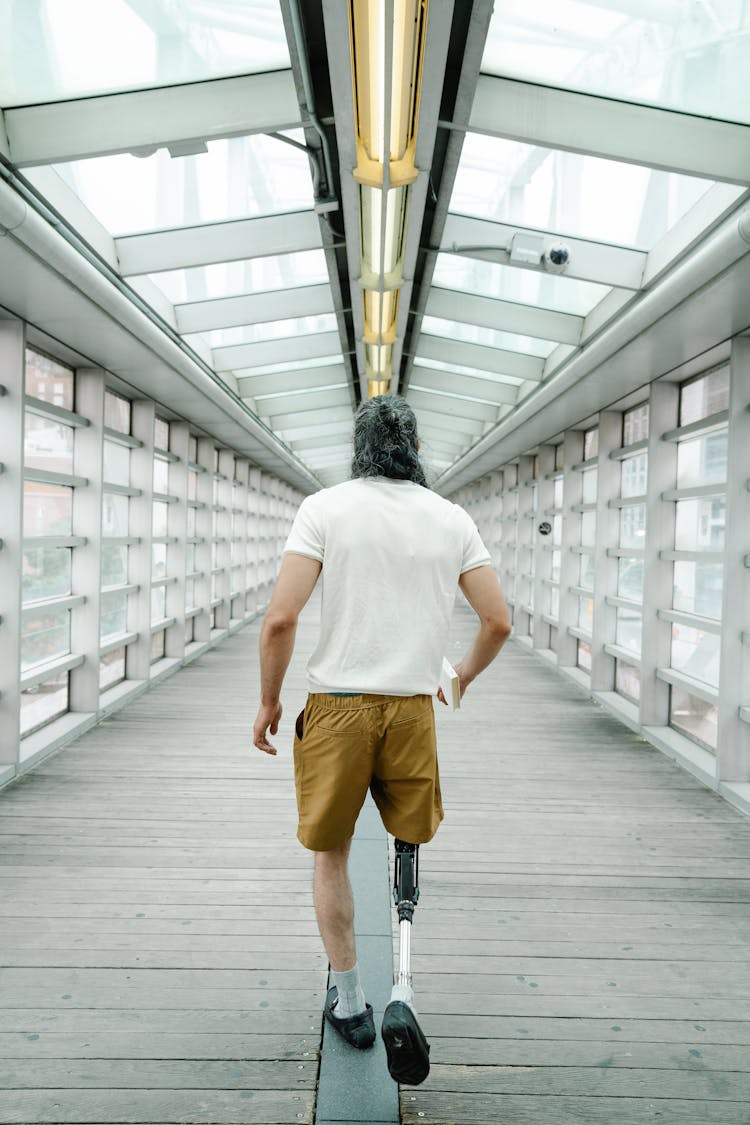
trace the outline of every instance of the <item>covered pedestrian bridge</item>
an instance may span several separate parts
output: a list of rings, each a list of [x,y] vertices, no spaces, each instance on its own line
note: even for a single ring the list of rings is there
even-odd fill
[[[170,1125],[181,1122],[497,1125],[664,1122],[748,1125],[750,745],[750,20],[736,0],[544,0],[536,5],[459,0],[0,0],[0,1125]],[[432,1047],[432,1072],[423,1087],[395,1089],[379,1052],[355,1057],[321,1035],[326,972],[311,908],[308,855],[296,844],[289,739],[315,629],[315,603],[307,610],[288,686],[280,758],[270,763],[249,748],[258,686],[257,637],[291,521],[303,496],[348,479],[354,411],[368,396],[399,393],[416,411],[429,486],[468,509],[489,548],[513,615],[513,638],[456,715],[439,716],[446,822],[424,855],[413,945],[418,1004]],[[387,840],[369,809],[359,824],[354,863],[366,983],[382,1008],[393,969]],[[459,653],[474,625],[461,602],[452,642]]]

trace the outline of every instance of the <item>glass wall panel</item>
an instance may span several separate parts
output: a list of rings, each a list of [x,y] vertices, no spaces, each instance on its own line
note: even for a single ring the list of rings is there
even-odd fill
[[[677,483],[678,488],[706,485],[726,481],[727,473],[727,460],[728,434],[726,429],[721,431],[679,442],[677,452],[678,456]]]
[[[151,623],[161,621],[166,615],[166,587],[162,586],[151,589]]]
[[[129,435],[131,431],[131,403],[125,398],[110,391],[105,391],[104,420],[105,426],[122,433]]]
[[[717,744],[718,710],[715,705],[691,695],[672,685],[670,693],[670,725],[701,744],[706,748],[715,752]]]
[[[596,523],[596,513],[592,511],[582,513],[581,520],[581,546],[592,547],[595,545]]]
[[[129,497],[125,495],[114,494],[105,492],[103,496],[102,531],[104,536],[119,537],[127,537],[129,522]]]
[[[102,587],[121,585],[127,583],[128,573],[128,547],[116,545],[103,540],[102,547],[101,582]]]
[[[579,639],[577,643],[577,666],[590,674],[592,662],[592,650],[591,645],[584,641]]]
[[[23,550],[22,599],[24,603],[48,598],[64,596],[71,592],[72,551],[67,548],[36,548]]]
[[[157,579],[162,578],[166,576],[167,557],[167,543],[152,543],[152,578]]]
[[[130,448],[105,438],[103,445],[103,475],[106,483],[128,486],[130,482]]]
[[[620,557],[618,561],[618,583],[617,592],[618,596],[641,602],[643,594],[643,560],[639,558]]]
[[[720,620],[722,611],[723,564],[709,562],[677,561],[674,566],[673,608],[682,611]]]
[[[154,443],[157,448],[168,451],[169,447],[169,424],[166,420],[156,417],[154,423]]]
[[[710,686],[719,687],[720,636],[680,623],[674,623],[672,627],[671,668],[684,673]]]
[[[636,654],[640,654],[641,650],[642,624],[642,614],[639,608],[633,607],[616,607],[616,644]]]
[[[118,636],[127,631],[127,612],[128,594],[121,592],[103,593],[101,600],[101,612],[100,635],[102,639],[113,636]]]
[[[729,401],[729,368],[726,367],[680,385],[680,396],[679,424],[683,426],[728,409]]]
[[[615,691],[636,704],[640,699],[640,668],[620,660],[615,660]]]
[[[598,455],[598,427],[585,431],[584,436],[584,460],[589,460]]]
[[[581,628],[591,633],[593,625],[593,598],[578,597],[579,607],[577,624]]]
[[[161,630],[152,634],[151,645],[151,662],[153,663],[165,656],[165,631]]]
[[[153,536],[158,537],[163,537],[167,535],[168,522],[168,512],[169,506],[166,502],[153,501],[153,521],[152,526]]]
[[[24,615],[22,626],[21,651],[21,666],[23,670],[70,653],[70,609],[51,608]]]
[[[25,360],[25,391],[27,395],[69,410],[74,410],[74,374],[73,370],[46,356],[27,348]]]
[[[28,413],[25,418],[24,453],[24,467],[68,474],[73,473],[74,440],[74,428],[63,423]]]
[[[588,590],[593,590],[594,578],[594,557],[590,554],[584,554],[580,556],[579,569],[579,585]]]
[[[126,649],[124,646],[102,655],[100,662],[100,691],[111,687],[125,679],[126,657]]]
[[[647,484],[647,452],[626,458],[621,464],[621,498],[627,498],[645,495]]]
[[[594,468],[586,470],[582,473],[582,500],[584,504],[595,503],[597,494],[598,469]]]
[[[624,413],[623,418],[623,446],[628,446],[648,438],[649,414],[649,403],[644,403]]]
[[[680,500],[676,504],[675,549],[691,551],[722,551],[724,546],[725,518],[725,498],[721,496]]]
[[[623,548],[632,547],[641,549],[644,545],[646,526],[646,505],[644,503],[624,506],[620,511],[620,525],[619,546]]]
[[[63,536],[70,535],[72,531],[72,504],[73,492],[72,488],[27,481],[24,484],[24,511],[23,524],[25,537],[46,536]]]
[[[69,701],[69,673],[65,672],[52,679],[22,691],[21,701],[20,734],[26,736],[68,711]]]

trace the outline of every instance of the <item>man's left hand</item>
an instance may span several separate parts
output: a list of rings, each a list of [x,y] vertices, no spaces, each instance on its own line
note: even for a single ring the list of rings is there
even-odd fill
[[[278,702],[274,704],[261,704],[254,725],[254,738],[253,743],[256,748],[272,756],[277,755],[277,749],[267,740],[267,732],[270,728],[271,735],[276,735],[282,715],[282,704]]]

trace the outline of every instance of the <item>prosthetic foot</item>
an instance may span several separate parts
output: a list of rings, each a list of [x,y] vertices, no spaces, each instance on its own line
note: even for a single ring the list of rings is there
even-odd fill
[[[418,846],[395,839],[395,854],[394,900],[399,916],[399,968],[389,1004],[385,1009],[381,1032],[386,1048],[389,1072],[394,1081],[409,1085],[419,1085],[429,1074],[429,1045],[420,1027],[412,1004],[413,994],[410,965],[412,917],[419,897],[418,878]]]

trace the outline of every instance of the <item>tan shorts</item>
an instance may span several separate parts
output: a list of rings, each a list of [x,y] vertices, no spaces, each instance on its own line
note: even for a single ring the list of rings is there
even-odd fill
[[[441,802],[432,696],[403,697],[380,695],[335,696],[312,693],[296,722],[294,745],[295,780],[299,817],[298,839],[309,850],[326,851],[343,845],[352,835],[369,787],[387,832],[409,843],[424,843],[433,837],[444,815]]]

